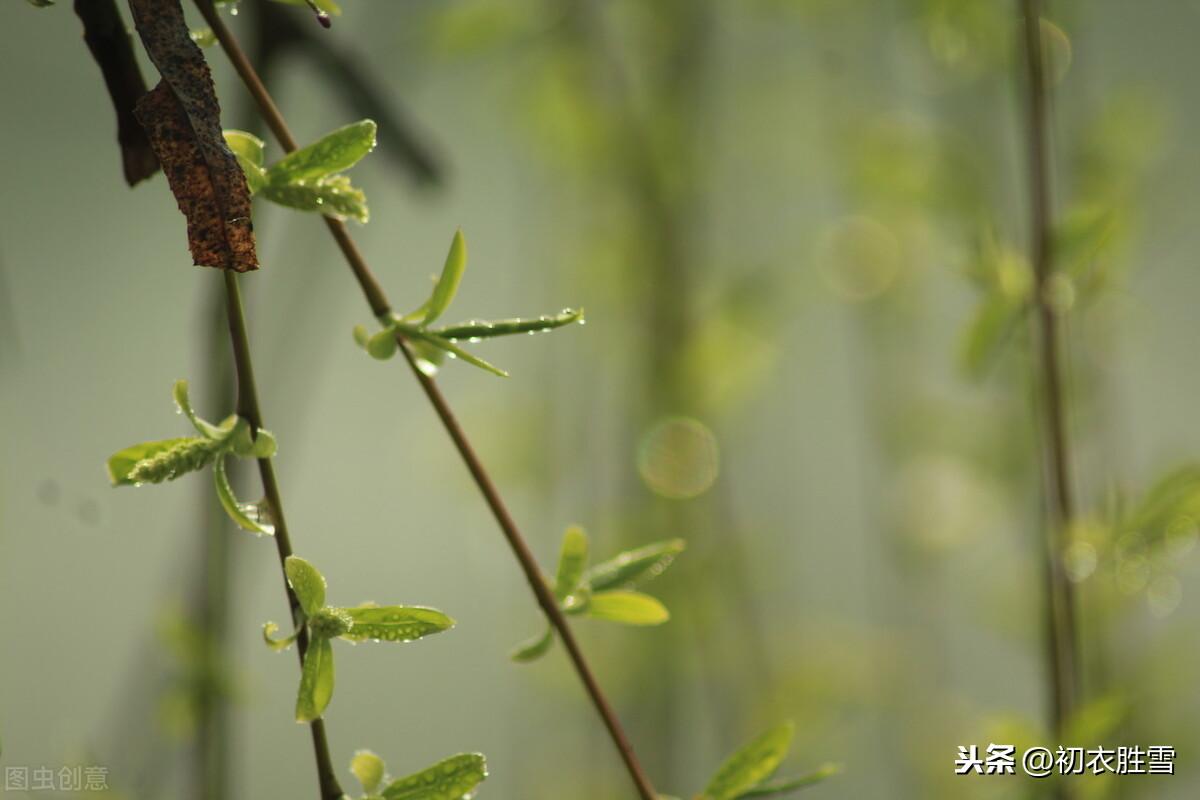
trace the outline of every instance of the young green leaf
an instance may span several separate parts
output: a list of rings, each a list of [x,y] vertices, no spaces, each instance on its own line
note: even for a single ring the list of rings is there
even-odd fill
[[[185,474],[200,470],[213,460],[221,450],[221,444],[210,439],[202,437],[191,437],[180,440],[176,445],[167,449],[158,451],[154,455],[136,462],[125,477],[134,484],[157,483],[173,480]]]
[[[773,774],[789,750],[794,733],[794,723],[786,722],[766,732],[731,755],[716,772],[702,794],[703,800],[735,800],[756,787]]]
[[[352,333],[353,338],[357,345],[366,351],[366,349],[370,335],[366,326],[359,324],[354,326]]]
[[[303,660],[301,680],[297,698],[295,718],[297,722],[306,723],[319,718],[327,707],[332,696],[335,678],[331,640],[323,638],[313,638]]]
[[[507,372],[474,355],[452,342],[437,335],[418,329],[406,331],[415,338],[423,340],[436,347],[449,353],[453,358],[457,358],[500,377],[509,377]]]
[[[384,760],[370,750],[359,750],[354,755],[350,764],[350,769],[362,786],[365,793],[370,794],[374,793],[384,778],[386,769]]]
[[[556,577],[555,594],[560,603],[564,601],[578,589],[586,567],[588,556],[588,541],[586,533],[579,526],[572,526],[565,532],[561,547]]]
[[[351,184],[348,177],[337,175],[306,183],[269,183],[261,189],[262,196],[279,205],[303,211],[316,212],[338,219],[352,218],[365,225],[369,220],[369,211],[365,194]]]
[[[652,626],[662,624],[669,620],[669,612],[657,598],[637,592],[619,590],[593,594],[586,612],[592,617],[634,626]]]
[[[395,329],[387,328],[372,335],[367,339],[365,350],[374,358],[380,360],[390,359],[396,353],[397,347]]]
[[[374,148],[376,137],[376,124],[371,120],[361,120],[338,129],[326,135],[313,144],[290,153],[267,170],[268,181],[273,186],[311,182],[349,169]]]
[[[486,762],[482,754],[459,754],[448,758],[421,771],[393,781],[383,790],[382,795],[386,800],[460,800],[472,794],[475,789],[487,776]]]
[[[282,639],[278,639],[274,638],[274,634],[279,630],[278,625],[272,622],[266,622],[263,627],[262,633],[264,641],[272,650],[279,651],[287,649],[298,638],[299,629],[289,636]]]
[[[213,466],[214,483],[219,501],[229,517],[241,528],[262,535],[274,535],[274,526],[267,518],[261,505],[240,503],[235,496],[227,475],[223,456],[215,459]]]
[[[252,194],[261,191],[268,183],[264,166],[264,142],[254,135],[244,131],[236,130],[224,130],[223,134],[225,141],[233,152],[246,177],[249,188]]]
[[[840,766],[836,764],[826,764],[810,773],[794,778],[761,783],[737,797],[746,798],[776,796],[788,793],[817,784],[840,772]]]
[[[425,307],[425,312],[420,324],[427,326],[441,316],[451,303],[460,285],[467,261],[467,249],[461,230],[457,230],[446,258],[442,272]]]
[[[577,322],[583,322],[584,310],[565,309],[558,314],[541,316],[536,318],[518,318],[489,321],[471,321],[432,330],[431,332],[450,340],[472,340],[519,334],[542,332],[565,326]]]
[[[252,436],[250,432],[250,425],[244,420],[238,419],[238,423],[230,437],[231,448],[236,455],[249,458],[271,458],[277,451],[277,443],[275,437],[267,429],[259,429],[257,436]]]
[[[687,543],[682,539],[671,539],[621,553],[612,559],[594,566],[585,573],[584,579],[592,588],[595,593],[614,588],[631,586],[658,576],[669,567],[677,555],[685,549]]]
[[[361,607],[339,609],[347,614],[353,622],[351,629],[341,637],[351,641],[377,640],[397,642],[414,640],[450,629],[456,624],[453,619],[441,612],[431,608],[415,606],[359,606]]]
[[[544,633],[520,644],[510,653],[510,658],[514,661],[521,663],[531,662],[541,657],[548,651],[554,640],[553,629],[548,625]]]
[[[326,588],[325,578],[312,564],[297,556],[291,554],[285,561],[285,570],[289,584],[306,616],[311,618],[325,606]]]
[[[113,486],[132,485],[138,482],[130,478],[130,474],[138,464],[179,447],[186,442],[192,441],[195,437],[183,437],[170,439],[146,442],[128,447],[110,456],[106,463],[109,479]]]

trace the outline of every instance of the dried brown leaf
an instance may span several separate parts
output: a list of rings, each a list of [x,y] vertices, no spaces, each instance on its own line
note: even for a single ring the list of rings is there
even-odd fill
[[[251,217],[250,196],[244,175],[222,134],[219,107],[209,68],[199,47],[191,40],[179,0],[129,0],[137,30],[163,81],[137,103],[135,113],[148,135],[188,225],[189,245],[195,264],[244,272],[258,267]]]
[[[84,27],[84,39],[101,72],[117,117],[117,137],[121,149],[124,178],[130,186],[153,175],[158,170],[158,161],[147,137],[134,116],[135,103],[147,90],[128,34],[114,0],[75,0],[74,9]]]

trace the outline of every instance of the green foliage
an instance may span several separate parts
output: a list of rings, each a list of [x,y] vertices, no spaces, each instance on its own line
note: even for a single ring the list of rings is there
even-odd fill
[[[794,723],[786,722],[767,731],[734,753],[718,768],[697,800],[735,800],[748,797],[760,797],[784,794],[822,781],[836,773],[839,769],[834,765],[826,765],[811,773],[797,778],[772,782],[768,782],[789,751],[794,733]]]
[[[628,551],[588,569],[588,538],[582,528],[573,525],[564,533],[553,591],[564,613],[587,616],[633,626],[652,626],[667,623],[670,615],[665,606],[655,598],[626,588],[640,581],[647,581],[661,574],[685,547],[684,540],[676,539],[656,543]],[[535,661],[547,652],[554,640],[553,629],[548,626],[545,632],[517,646],[509,655],[515,662]]]
[[[332,697],[334,686],[334,666],[331,640],[337,638],[349,641],[411,641],[452,628],[455,621],[437,610],[414,606],[377,606],[368,604],[352,608],[325,605],[327,584],[322,574],[306,559],[293,555],[285,560],[284,566],[289,585],[300,607],[301,617],[298,624],[308,629],[309,647],[305,654],[296,705],[296,721],[311,722],[323,714]],[[269,621],[262,629],[266,645],[277,651],[285,649],[299,637],[300,629],[285,639],[279,640],[272,638],[279,626]]]
[[[482,754],[466,753],[454,755],[411,775],[393,780],[387,775],[385,762],[373,752],[361,750],[352,759],[350,768],[363,786],[365,800],[464,800],[473,796],[477,788],[487,777],[486,761]]]
[[[467,262],[467,247],[461,231],[456,231],[441,272],[428,299],[412,312],[403,316],[393,315],[379,320],[383,329],[371,335],[363,325],[356,326],[353,331],[354,341],[376,359],[386,360],[394,356],[398,347],[397,336],[401,337],[417,358],[422,369],[431,375],[438,367],[445,356],[460,360],[501,377],[507,377],[507,372],[480,358],[459,345],[460,340],[475,343],[487,338],[519,334],[530,334],[547,331],[577,322],[583,324],[583,310],[566,309],[558,314],[525,319],[517,318],[492,321],[471,321],[440,328],[427,327],[445,312],[455,297],[464,274]]]
[[[353,186],[343,172],[353,166],[374,148],[376,139],[376,124],[370,120],[363,120],[335,130],[308,146],[290,153],[269,167],[264,166],[264,142],[251,134],[237,130],[224,131],[225,141],[234,153],[246,177],[250,191],[278,204],[298,210],[316,212],[339,219],[352,218],[365,224],[370,217],[364,193]]]
[[[272,535],[274,531],[261,503],[249,504],[239,502],[234,494],[226,473],[225,458],[230,455],[249,458],[270,458],[276,450],[276,439],[265,429],[253,435],[247,421],[232,414],[216,426],[198,416],[190,404],[187,381],[180,380],[173,386],[173,396],[179,411],[185,416],[200,435],[173,439],[145,442],[128,447],[110,456],[106,463],[110,482],[115,486],[140,485],[169,481],[212,465],[215,491],[223,509],[240,527],[258,534]]]

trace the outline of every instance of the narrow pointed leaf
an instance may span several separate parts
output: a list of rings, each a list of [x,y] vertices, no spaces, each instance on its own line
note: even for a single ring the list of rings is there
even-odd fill
[[[415,331],[412,335],[423,340],[463,361],[500,377],[509,377],[507,372],[474,355],[450,341],[434,334],[423,331]]]
[[[636,626],[652,626],[662,624],[668,621],[670,616],[665,606],[655,598],[638,592],[620,590],[593,594],[586,612],[590,617]]]
[[[261,513],[251,513],[251,504],[244,504],[239,502],[234,494],[228,478],[223,457],[219,457],[214,461],[213,466],[214,483],[219,501],[229,517],[241,528],[262,535],[274,535],[274,526],[262,519]]]
[[[290,153],[267,169],[267,179],[272,186],[308,182],[345,171],[354,165],[375,147],[376,125],[372,120],[362,120],[337,129],[310,145]]]
[[[541,316],[534,318],[518,318],[489,321],[471,321],[432,330],[431,332],[448,339],[457,340],[472,340],[519,334],[542,332],[565,326],[582,320],[584,313],[582,309],[576,310],[566,309],[558,314]]]
[[[306,616],[311,618],[325,606],[326,582],[324,577],[311,563],[293,554],[285,559],[285,570],[288,581]]]
[[[840,772],[840,766],[835,764],[827,764],[805,775],[790,779],[785,779],[761,783],[740,795],[739,798],[746,798],[776,796],[785,794],[820,783]]]
[[[365,793],[370,794],[374,792],[383,780],[385,773],[385,764],[382,758],[368,750],[358,750],[351,760],[350,769],[359,781]]]
[[[704,800],[734,800],[756,787],[773,774],[789,750],[794,732],[794,726],[790,721],[769,730],[730,756],[716,772],[703,793]]]
[[[301,681],[298,693],[296,708],[296,721],[303,723],[311,722],[321,716],[329,704],[334,688],[335,676],[331,640],[323,638],[313,638],[303,660]]]
[[[572,526],[565,532],[561,547],[555,582],[555,595],[560,603],[566,600],[579,586],[587,564],[588,554],[588,540],[585,532],[579,526]]]
[[[362,606],[342,609],[353,620],[353,626],[342,638],[353,641],[377,640],[398,642],[414,640],[450,629],[456,624],[450,617],[435,609],[417,606]]]
[[[173,398],[180,412],[184,414],[199,433],[209,438],[216,439],[222,438],[226,432],[199,417],[191,406],[189,398],[189,386],[187,381],[180,379],[173,386]]]
[[[528,663],[541,657],[548,651],[554,640],[553,629],[548,625],[544,633],[534,637],[518,645],[509,655],[512,660],[521,663]]]
[[[612,559],[593,566],[585,575],[584,579],[596,593],[609,589],[630,586],[646,581],[658,576],[669,567],[677,555],[685,550],[686,542],[682,539],[671,539],[624,552]]]
[[[381,793],[386,800],[461,800],[470,794],[487,776],[486,762],[482,754],[460,754],[448,758],[421,771],[393,781]]]
[[[444,264],[443,270],[428,301],[422,323],[427,326],[441,316],[451,303],[459,287],[467,262],[467,253],[465,239],[459,229],[455,234]]]
[[[137,483],[128,476],[138,463],[175,448],[186,442],[191,441],[193,437],[182,437],[170,439],[145,442],[130,446],[110,456],[106,463],[109,478],[113,486],[132,485]]]

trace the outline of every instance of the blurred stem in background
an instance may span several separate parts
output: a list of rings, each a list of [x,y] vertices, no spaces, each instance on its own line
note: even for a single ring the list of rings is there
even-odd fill
[[[1071,469],[1071,458],[1064,393],[1065,373],[1061,348],[1058,312],[1054,305],[1053,216],[1050,184],[1050,157],[1048,141],[1048,87],[1045,72],[1040,0],[1021,0],[1022,28],[1026,75],[1030,231],[1030,259],[1034,272],[1033,310],[1036,333],[1034,341],[1040,373],[1040,404],[1046,490],[1047,539],[1046,543],[1047,623],[1053,730],[1060,738],[1079,700],[1078,649],[1074,590],[1062,562],[1075,513]],[[1067,796],[1065,787],[1059,787],[1060,796]]]
[[[617,19],[609,5],[586,0],[562,0],[565,58],[584,58],[586,84],[576,88],[610,125],[606,154],[612,168],[599,173],[630,205],[620,258],[625,272],[620,283],[631,287],[638,313],[641,362],[633,377],[642,399],[629,413],[627,442],[640,448],[678,416],[695,417],[703,427],[677,429],[710,436],[713,412],[706,370],[695,370],[688,351],[696,343],[698,296],[709,278],[697,232],[705,230],[702,184],[706,100],[711,81],[710,65],[719,8],[708,2],[665,2],[640,9],[644,36],[621,36],[610,29]],[[681,644],[681,637],[693,637],[698,648],[706,716],[715,732],[744,729],[731,685],[752,678],[761,686],[773,685],[748,573],[727,470],[693,497],[673,496],[640,481],[629,486],[623,503],[629,520],[623,545],[665,535],[687,535],[690,555],[677,571],[683,578],[665,589],[667,604],[691,609],[686,628],[682,619],[630,655],[627,670],[635,675],[636,706],[645,710],[651,728],[649,758],[660,766],[663,784],[685,783],[683,756],[670,748],[676,737],[665,733],[685,730],[692,721],[681,718],[685,675],[670,653],[692,649]],[[719,611],[740,608],[737,626]],[[735,663],[730,669],[722,668],[731,656]],[[687,591],[700,585],[705,592]]]

